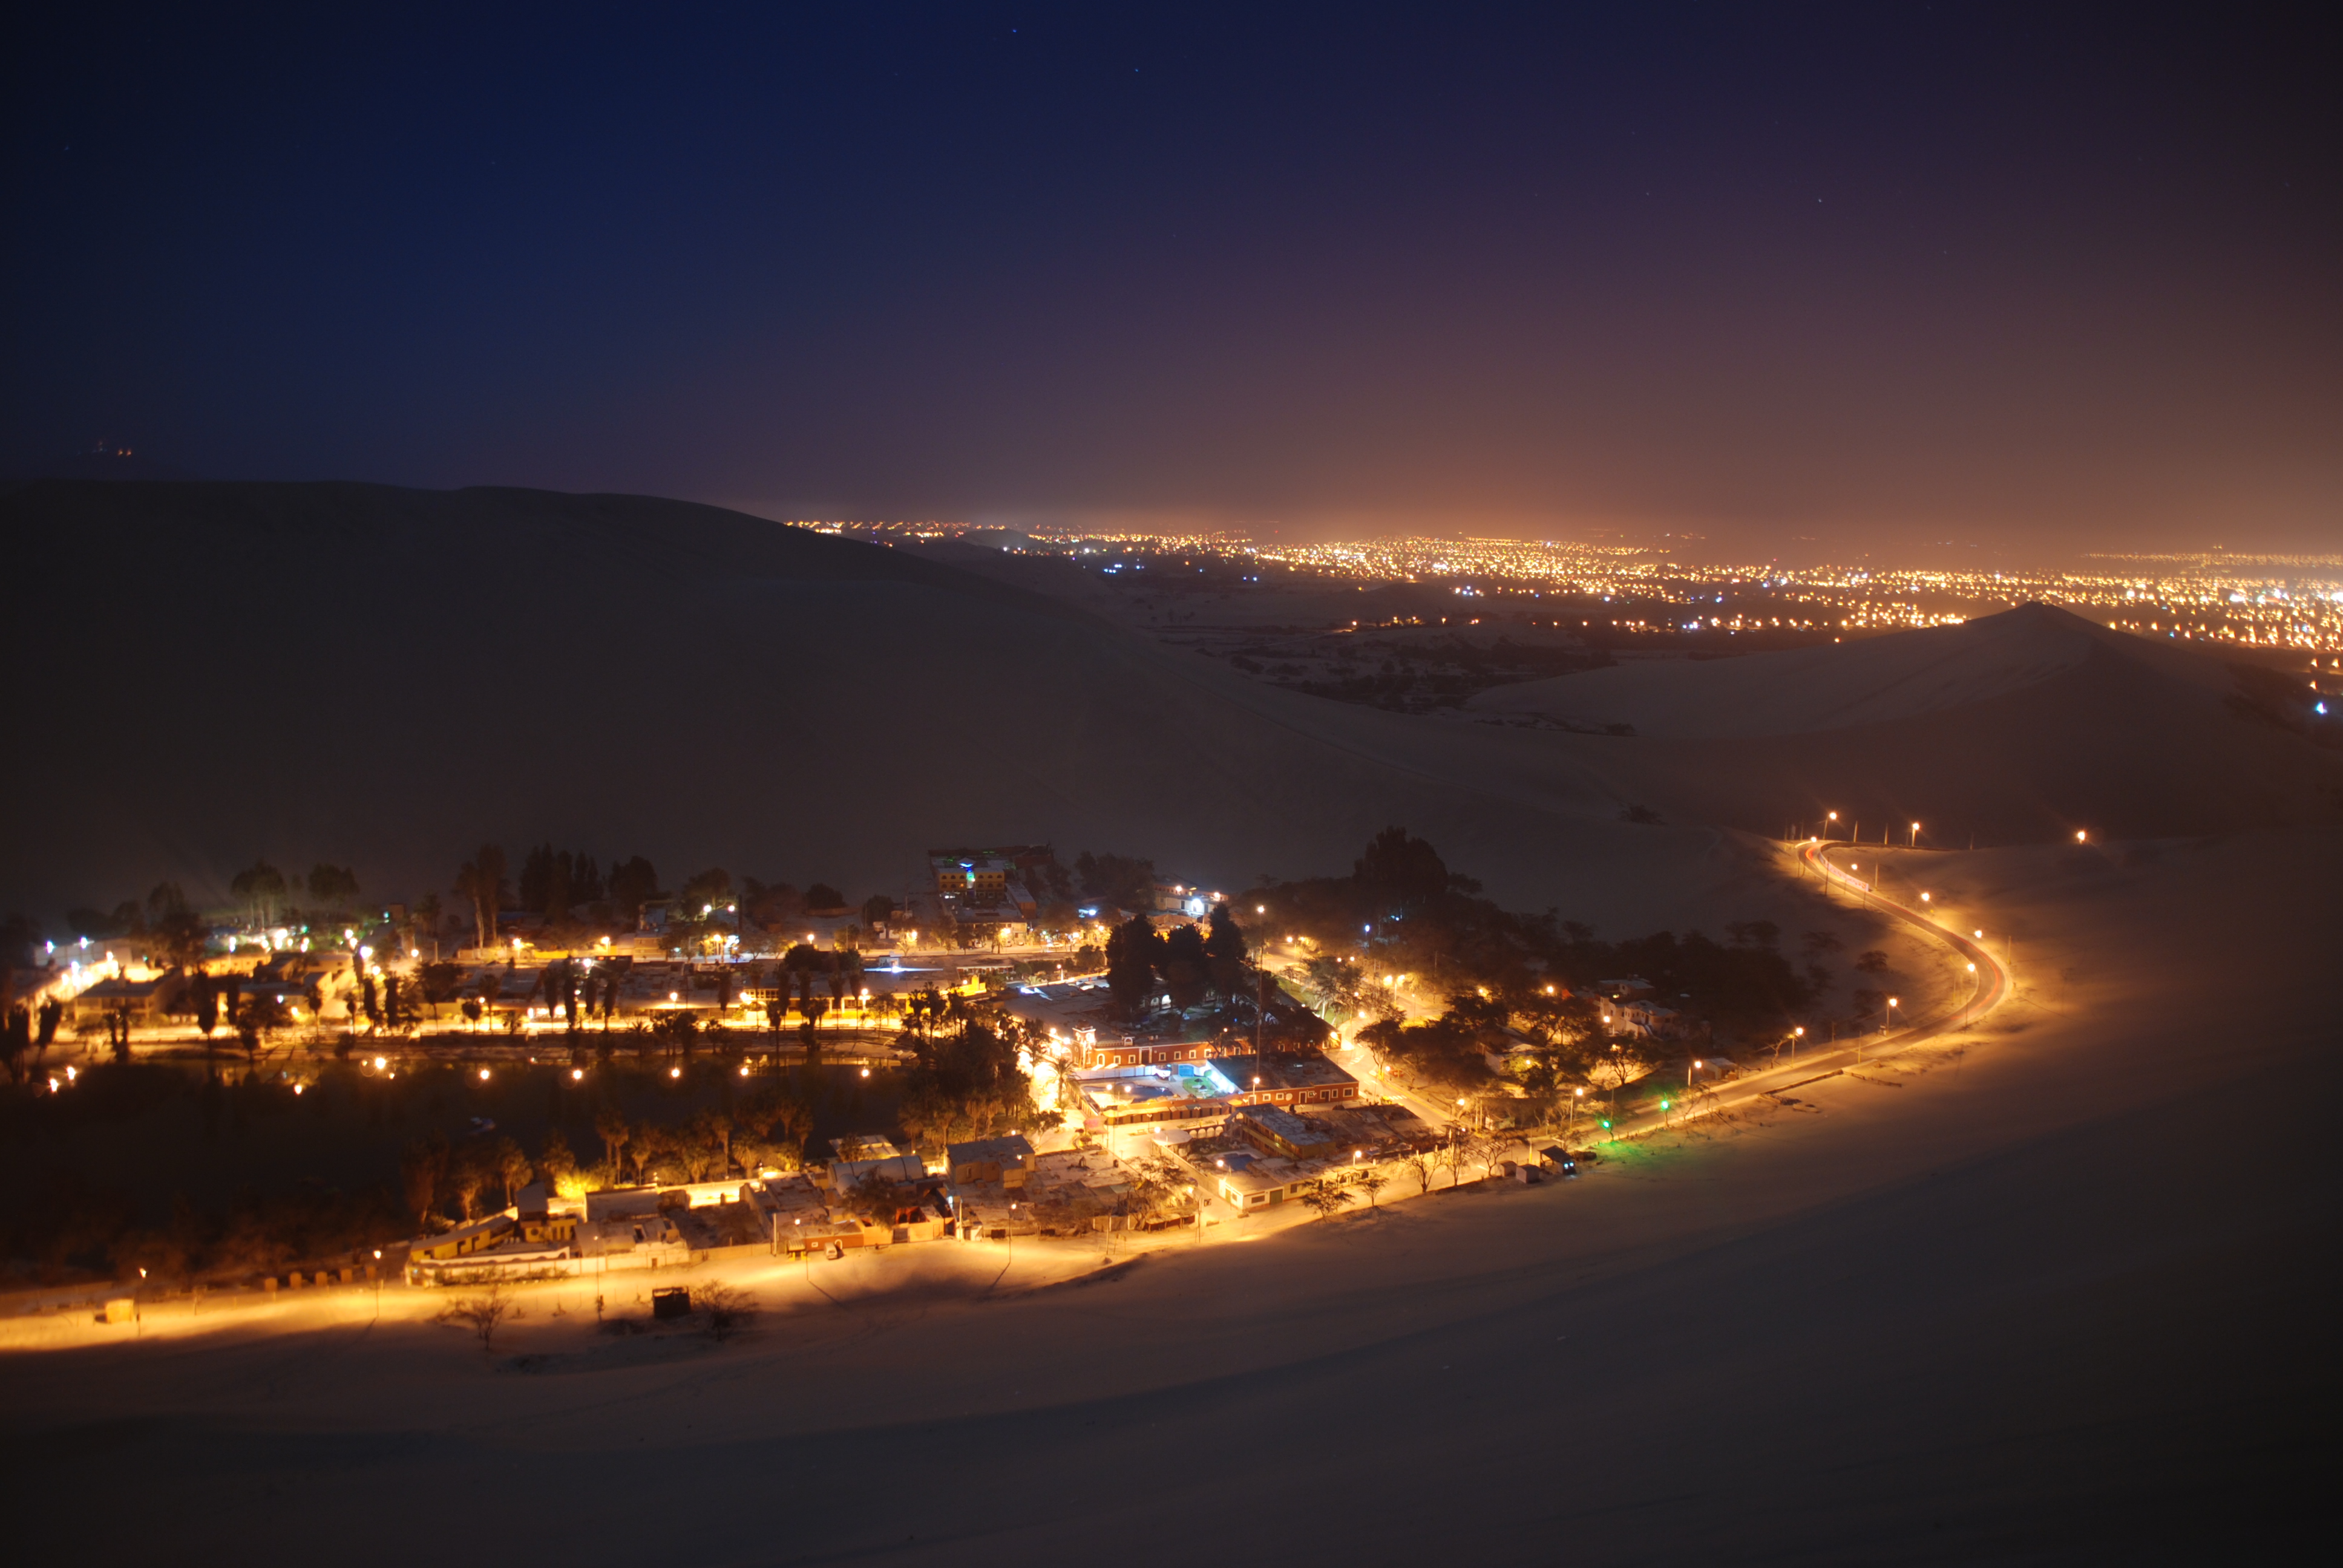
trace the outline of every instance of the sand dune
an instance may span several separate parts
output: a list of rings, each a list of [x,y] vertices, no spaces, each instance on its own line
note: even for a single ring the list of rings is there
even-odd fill
[[[1972,705],[2055,679],[2086,663],[2097,649],[2152,664],[2177,679],[2212,691],[2227,690],[2230,678],[2215,659],[2176,657],[2051,607],[2033,605],[1963,624],[1884,635],[1857,641],[1713,660],[1638,661],[1504,688],[1480,695],[1471,706],[1483,710],[1540,713],[1587,724],[1629,723],[1639,735],[1670,739],[1797,735],[1887,722]]]
[[[439,888],[484,838],[518,849],[547,837],[604,857],[647,853],[671,881],[707,865],[863,892],[900,890],[930,843],[1041,841],[1153,855],[1167,872],[1232,883],[1343,869],[1374,830],[1397,820],[1429,837],[1500,897],[1544,908],[1561,889],[1610,903],[1612,930],[1687,920],[1718,866],[1715,835],[1695,830],[1619,837],[1614,789],[1540,737],[1439,726],[1272,690],[1063,604],[900,553],[684,502],[511,490],[422,492],[359,485],[39,485],[0,490],[0,518],[28,591],[6,623],[18,728],[40,759],[6,773],[5,896],[17,909],[115,903],[168,874],[211,900],[257,855],[287,868],[352,862],[367,891],[389,899]]]
[[[1833,809],[1870,826],[1923,820],[1936,845],[2042,840],[2081,827],[2131,837],[2343,819],[2343,757],[2233,709],[2220,666],[2036,608],[1957,628],[1738,660],[1610,669],[1485,694],[1478,723],[1412,719],[1266,688],[1070,606],[950,567],[684,502],[511,490],[417,492],[380,487],[46,483],[0,489],[0,518],[26,584],[5,632],[19,693],[15,727],[37,760],[6,773],[5,897],[15,909],[114,902],[168,874],[211,899],[249,861],[355,863],[364,888],[387,899],[441,889],[472,844],[559,839],[604,857],[648,853],[671,879],[707,866],[865,890],[900,889],[929,843],[1039,839],[1140,853],[1208,882],[1337,869],[1387,821],[1426,834],[1502,900],[1592,918],[1610,931],[1715,921],[1717,890],[1748,885],[1742,861],[1705,824],[1773,834]],[[1504,706],[1634,723],[1634,739],[1506,728]],[[1656,808],[1670,825],[1623,832],[1617,817],[1634,803]]]
[[[2049,607],[2031,606],[1957,627],[1886,635],[1853,643],[1717,661],[1641,663],[1500,689],[1475,699],[1475,710],[1634,726],[1634,739],[1564,738],[1578,755],[1594,756],[1612,782],[1694,819],[1776,833],[1834,809],[1875,834],[1892,821],[1899,842],[1916,819],[1938,847],[2048,839],[2080,829],[2126,838],[2204,833],[2232,827],[2343,821],[2343,752],[2322,749],[2242,701],[2235,673],[2214,658],[2115,633]]]

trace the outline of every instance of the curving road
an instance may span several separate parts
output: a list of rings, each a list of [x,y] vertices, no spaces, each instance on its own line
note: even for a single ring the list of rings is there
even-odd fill
[[[1864,1060],[1975,1024],[2010,997],[2012,981],[2006,963],[1976,940],[1940,922],[1932,913],[1886,900],[1865,882],[1831,862],[1827,853],[1836,841],[1807,840],[1791,847],[1801,863],[1833,883],[1862,897],[1865,904],[1922,935],[1945,944],[1974,970],[1976,979],[1969,997],[1959,1005],[1885,1034],[1861,1036],[1818,1050],[1811,1048],[1791,1061],[1731,1081],[1729,1092],[1710,1094],[1699,1106],[1622,1120],[1612,1131],[1613,1138],[1644,1132],[1742,1106],[1794,1087],[1839,1074]]]

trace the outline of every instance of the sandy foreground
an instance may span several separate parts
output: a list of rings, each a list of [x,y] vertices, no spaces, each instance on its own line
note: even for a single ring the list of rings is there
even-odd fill
[[[767,1310],[738,1340],[597,1333],[588,1285],[539,1288],[489,1358],[408,1292],[339,1293],[202,1325],[158,1313],[138,1330],[19,1329],[0,1361],[9,1516],[27,1546],[96,1561],[317,1554],[331,1560],[816,1562],[1042,1560],[1089,1548],[1115,1560],[1390,1563],[1498,1553],[1507,1560],[2129,1561],[2284,1540],[2322,1515],[2337,1458],[2328,1282],[2338,1216],[2335,946],[2343,920],[2343,832],[2299,831],[2158,845],[1932,856],[1924,879],[1988,928],[2016,933],[2019,996],[1974,1034],[1795,1091],[1794,1105],[1654,1140],[1571,1183],[1432,1196],[1371,1215],[1250,1235],[1237,1223],[1145,1255],[1071,1244],[933,1246],[834,1264],[733,1270]],[[608,1305],[639,1316],[629,1280]]]

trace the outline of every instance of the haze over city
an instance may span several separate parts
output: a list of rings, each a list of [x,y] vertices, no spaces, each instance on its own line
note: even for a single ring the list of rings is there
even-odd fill
[[[1214,8],[565,14],[445,18],[146,13],[90,48],[79,18],[35,24],[14,58],[7,464],[35,468],[106,440],[208,477],[521,485],[684,496],[769,514],[1549,536],[1589,527],[1725,536],[1762,556],[1810,535],[1873,553],[1908,546],[2331,551],[2342,485],[2336,111],[2311,12],[1845,6],[1588,11],[1535,18],[1486,12]]]
[[[2334,960],[2343,905],[2343,149],[2325,15],[2308,7],[1454,6],[36,9],[11,32],[0,459],[11,756],[0,789],[0,1419],[15,1538],[45,1562],[311,1551],[361,1563],[522,1554],[599,1562],[1186,1563],[2146,1561],[2295,1555],[2331,1513]]]

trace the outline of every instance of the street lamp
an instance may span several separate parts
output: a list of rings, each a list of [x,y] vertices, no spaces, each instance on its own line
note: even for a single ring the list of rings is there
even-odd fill
[[[1910,847],[1916,849],[1916,836],[1921,827],[1920,822],[1915,821],[1910,824]]]

